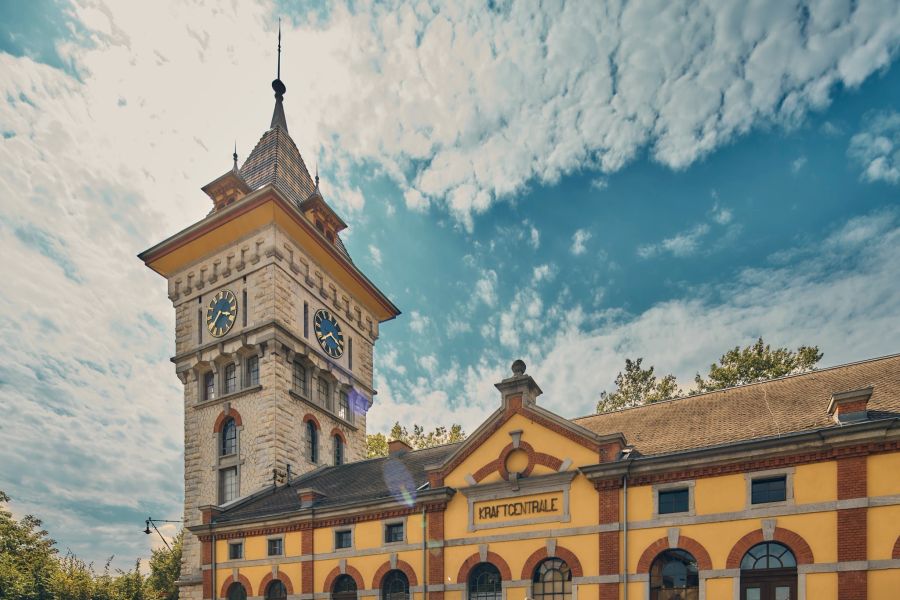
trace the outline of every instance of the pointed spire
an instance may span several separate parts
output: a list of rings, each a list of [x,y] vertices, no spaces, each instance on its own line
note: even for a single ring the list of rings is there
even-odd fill
[[[318,165],[316,162],[315,177],[315,187],[317,191],[319,188],[319,180],[318,169]]]
[[[236,139],[234,143],[233,162],[233,169],[236,173],[238,170],[238,155],[236,149]]]
[[[275,93],[276,102],[271,123],[270,128],[281,127],[286,132],[288,131],[283,106],[283,97],[286,91],[286,87],[280,78],[281,37],[281,21],[279,18],[278,41],[278,53],[276,78],[272,83],[272,87]]]

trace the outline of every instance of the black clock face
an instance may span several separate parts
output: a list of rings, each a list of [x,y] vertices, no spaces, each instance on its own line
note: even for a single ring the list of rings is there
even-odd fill
[[[221,290],[210,301],[207,309],[206,318],[206,326],[213,337],[220,337],[226,334],[232,327],[236,319],[238,308],[236,297],[230,290]]]
[[[344,347],[344,339],[339,325],[335,317],[328,311],[324,309],[319,309],[314,316],[314,330],[318,341],[320,345],[327,354],[333,358],[338,358],[343,355]]]

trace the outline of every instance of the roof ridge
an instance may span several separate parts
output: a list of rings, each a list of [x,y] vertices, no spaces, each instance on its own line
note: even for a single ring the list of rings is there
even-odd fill
[[[803,377],[844,368],[900,357],[900,352],[887,355],[865,359],[798,373],[789,374],[774,378],[709,391],[672,398],[648,404],[623,408],[603,413],[596,413],[571,418],[572,421],[584,420],[609,414],[617,414],[629,411],[648,408],[673,402],[703,397],[734,390],[748,388],[754,386],[773,383],[797,377]]]

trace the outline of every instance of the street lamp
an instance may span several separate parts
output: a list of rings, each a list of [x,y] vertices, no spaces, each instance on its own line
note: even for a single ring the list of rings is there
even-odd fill
[[[144,534],[151,535],[151,525],[156,532],[169,550],[171,551],[171,547],[158,529],[156,525],[158,523],[181,523],[184,521],[178,520],[163,520],[155,519],[148,517],[145,522],[145,527]]]

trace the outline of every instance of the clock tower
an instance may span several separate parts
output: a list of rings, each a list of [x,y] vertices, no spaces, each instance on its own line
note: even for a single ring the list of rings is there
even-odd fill
[[[366,413],[373,403],[373,345],[378,337],[380,323],[398,316],[399,310],[356,266],[339,237],[346,224],[329,205],[290,136],[283,107],[286,88],[279,76],[273,83],[275,106],[270,126],[240,168],[235,154],[233,167],[202,188],[212,203],[207,217],[138,255],[142,261],[168,281],[168,296],[176,310],[174,368],[184,387],[184,437],[185,527],[201,523],[201,513],[265,492],[274,484],[315,468],[365,458]],[[201,544],[186,530],[179,587],[181,597],[201,600],[203,579]]]

